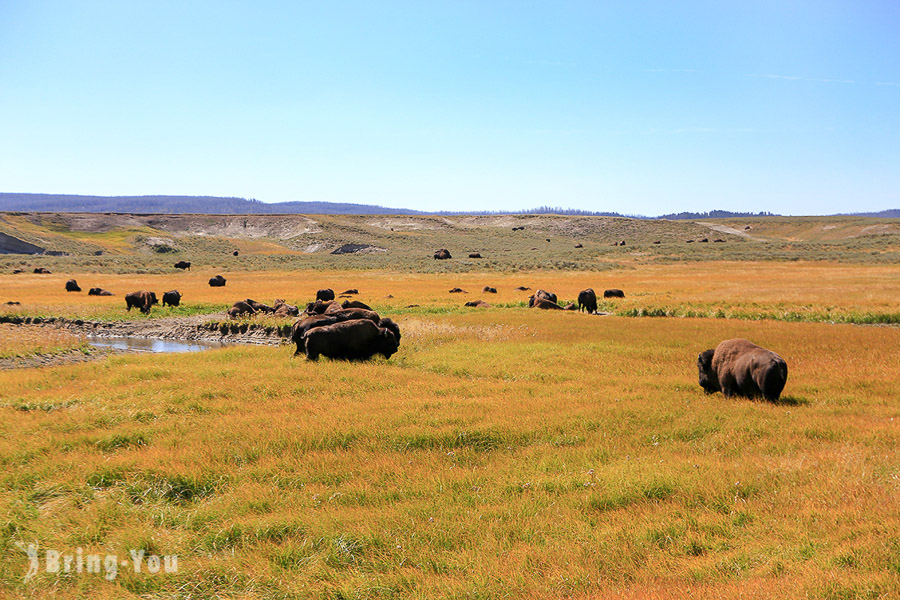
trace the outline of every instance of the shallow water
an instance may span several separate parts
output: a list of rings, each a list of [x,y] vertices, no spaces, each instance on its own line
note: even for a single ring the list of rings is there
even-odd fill
[[[103,337],[87,336],[86,341],[93,346],[101,348],[109,348],[117,350],[137,352],[168,353],[174,353],[193,352],[224,347],[229,345],[221,342],[192,340],[151,339],[128,337]]]

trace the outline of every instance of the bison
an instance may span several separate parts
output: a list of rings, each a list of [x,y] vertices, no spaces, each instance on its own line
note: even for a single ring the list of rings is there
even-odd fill
[[[247,303],[242,301],[237,301],[227,312],[229,318],[234,319],[240,316],[247,315],[254,315],[257,311],[252,306]]]
[[[359,290],[355,288],[351,288],[341,292],[341,295],[354,295],[359,294]]]
[[[562,307],[555,302],[542,298],[533,296],[529,298],[529,307],[533,308],[537,308],[547,310],[562,310]]]
[[[35,274],[53,274],[47,269],[42,267],[38,267],[33,270],[34,275]]]
[[[319,300],[324,302],[334,300],[335,296],[333,289],[328,288],[318,290],[316,294],[316,300],[319,301]]]
[[[175,290],[171,290],[164,293],[162,299],[162,306],[164,307],[167,305],[175,307],[179,306],[182,295],[179,291]]]
[[[174,264],[174,268],[184,270],[190,270],[191,264],[191,262],[185,261],[182,260]]]
[[[590,314],[597,312],[597,298],[593,289],[589,288],[580,292],[578,296],[578,311],[585,310]]]
[[[531,289],[532,288],[524,286],[520,286],[516,288],[516,290],[521,291],[527,291]]]
[[[496,294],[497,292],[496,288],[488,286],[486,286],[482,289],[483,293],[489,293]]]
[[[625,298],[624,292],[620,289],[605,289],[603,295],[604,298]]]
[[[434,259],[439,260],[444,260],[451,259],[452,255],[450,254],[449,250],[445,249],[440,249],[434,253]]]
[[[372,308],[364,303],[360,301],[349,301],[345,300],[341,305],[342,309],[356,308],[368,310],[372,310]]]
[[[461,288],[457,287],[453,287],[449,292],[450,293],[469,293],[467,292]]]
[[[239,256],[239,251],[236,250],[232,253],[235,257]]]
[[[87,295],[94,296],[113,296],[114,294],[104,289],[95,287],[96,288],[90,288]]]
[[[570,303],[563,307],[562,308],[563,310],[570,311],[575,311],[579,310],[579,307],[574,303]]]
[[[65,284],[65,288],[66,292],[81,292],[82,290],[75,279],[69,279]]]
[[[305,312],[308,314],[323,314],[327,310],[333,305],[338,304],[337,302],[332,300],[324,302],[320,300],[315,300],[317,301],[308,303]]]
[[[316,314],[310,315],[298,320],[292,327],[291,336],[291,341],[296,344],[296,348],[295,355],[299,354],[304,351],[305,347],[304,335],[311,329],[318,327],[329,325],[350,320],[368,320],[374,323],[379,323],[383,321],[388,321],[391,325],[391,330],[396,328],[399,342],[399,329],[393,322],[388,319],[381,319],[378,314],[371,311],[355,312],[360,309],[352,309],[338,313],[326,314]]]
[[[226,284],[226,279],[221,275],[217,275],[214,277],[209,279],[208,283],[210,287],[224,287]]]
[[[583,248],[583,244],[580,243],[576,243],[574,247],[577,248]]]
[[[299,316],[299,308],[296,306],[288,304],[282,299],[276,299],[273,305],[275,317],[280,317]]]
[[[138,308],[143,314],[149,314],[152,306],[153,305],[159,303],[154,292],[147,291],[143,290],[126,294],[125,299],[128,312],[133,308]]]
[[[270,314],[275,312],[275,308],[253,300],[248,298],[244,300],[245,303],[253,307],[255,311]]]
[[[475,259],[481,259],[482,257],[483,256],[479,253],[475,252],[476,253],[470,253],[468,256],[468,258]]]
[[[550,302],[556,304],[557,302],[557,295],[546,291],[538,289],[533,296],[529,297],[529,307],[533,307],[535,299],[542,299]]]
[[[320,355],[335,359],[364,360],[381,353],[386,359],[398,351],[399,344],[395,336],[389,329],[383,328],[368,320],[351,320],[313,328],[307,331],[303,336],[305,352],[308,360],[316,361]]]
[[[486,308],[490,308],[490,304],[484,301],[479,299],[479,300],[470,301],[465,303],[466,308],[467,307]]]
[[[721,391],[726,397],[737,396],[752,398],[761,396],[770,401],[777,401],[786,383],[788,371],[787,365],[782,357],[745,339],[733,339],[720,342],[715,349],[706,350],[698,355],[699,385],[709,394]]]

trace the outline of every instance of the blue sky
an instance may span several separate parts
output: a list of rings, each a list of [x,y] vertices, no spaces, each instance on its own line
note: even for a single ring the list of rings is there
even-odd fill
[[[789,215],[900,208],[900,2],[884,1],[499,2],[305,2],[0,0],[0,191],[110,195],[174,194],[242,196],[270,202],[295,200],[368,203],[425,210],[514,210],[545,205],[649,215],[685,210],[765,210]]]

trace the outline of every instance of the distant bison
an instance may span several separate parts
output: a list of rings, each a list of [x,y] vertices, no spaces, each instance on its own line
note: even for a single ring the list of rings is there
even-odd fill
[[[439,260],[444,260],[451,259],[452,255],[450,254],[449,250],[445,249],[440,249],[434,253],[434,259]]]
[[[603,295],[604,298],[625,298],[624,292],[620,289],[605,289]]]
[[[113,296],[114,294],[104,289],[95,287],[96,288],[90,288],[87,295],[94,296]]]
[[[242,301],[237,301],[227,312],[228,316],[233,319],[245,315],[252,315],[257,312],[252,306],[247,303]]]
[[[328,301],[334,300],[335,296],[333,289],[328,288],[326,289],[321,289],[317,291],[316,296],[316,300],[323,301],[323,302]]]
[[[481,254],[476,252],[477,253],[470,253],[468,256],[468,258],[476,259],[480,259],[482,258]]]
[[[706,350],[698,355],[699,385],[709,394],[721,391],[726,397],[739,396],[751,398],[762,396],[770,401],[777,401],[786,383],[788,371],[786,362],[778,354],[743,339],[733,339],[720,342],[715,349]]]
[[[342,309],[354,308],[358,308],[368,310],[372,310],[372,308],[364,303],[360,301],[351,301],[345,300],[341,305]]]
[[[521,291],[527,291],[531,289],[532,288],[524,286],[520,286],[516,288],[516,290]]]
[[[128,312],[133,308],[138,308],[143,314],[149,314],[152,306],[153,305],[159,303],[154,292],[146,291],[139,291],[126,294],[125,299]]]
[[[483,293],[489,293],[496,294],[497,292],[496,288],[488,286],[486,286],[482,289]]]
[[[209,287],[224,287],[226,284],[226,280],[222,275],[217,275],[214,277],[209,279]]]
[[[176,307],[180,305],[180,302],[182,295],[178,290],[173,290],[163,293],[162,302],[162,306],[172,306]]]
[[[593,289],[589,288],[580,292],[578,296],[578,311],[585,310],[590,314],[596,313],[598,307],[596,294]]]
[[[185,261],[180,261],[174,264],[174,268],[179,269],[186,270],[190,270],[191,264],[191,262]]]
[[[699,240],[699,242],[704,243],[708,243],[709,241],[709,239],[707,238],[703,238]]]
[[[354,295],[359,293],[358,289],[354,288],[351,288],[341,292],[341,295]]]
[[[547,310],[562,310],[562,307],[555,302],[542,298],[532,296],[529,300],[529,307],[533,308],[537,308]]]
[[[533,307],[533,301],[536,299],[542,299],[553,303],[557,303],[557,298],[556,294],[545,291],[541,289],[538,289],[533,296],[530,297],[529,307]]]
[[[470,301],[465,303],[466,308],[467,307],[486,308],[490,308],[490,304],[484,301],[479,299],[479,300]]]
[[[450,293],[467,293],[466,291],[461,288],[457,287],[453,287],[449,292]]]
[[[69,279],[65,284],[65,290],[68,292],[81,292],[82,290],[75,279]]]
[[[662,241],[656,240],[658,241],[653,241],[652,243],[657,245],[662,243],[660,242]]]
[[[34,275],[35,274],[53,274],[47,269],[42,267],[38,267],[33,270]]]
[[[364,360],[381,353],[387,359],[398,350],[399,344],[394,334],[386,328],[382,328],[369,320],[351,320],[309,329],[304,336],[304,346],[307,359],[315,361],[321,356],[338,359],[355,360]]]
[[[583,248],[583,244],[579,243],[578,243],[573,247],[578,248]]]
[[[239,251],[236,250],[232,253],[235,257],[239,256]]]

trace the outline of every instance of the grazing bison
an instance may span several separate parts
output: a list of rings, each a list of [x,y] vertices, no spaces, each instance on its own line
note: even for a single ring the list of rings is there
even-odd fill
[[[184,270],[190,270],[191,264],[191,262],[185,261],[182,260],[174,264],[174,268]]]
[[[480,259],[482,258],[481,254],[476,252],[477,253],[470,253],[468,256],[468,258],[475,259]]]
[[[372,308],[364,303],[360,301],[349,301],[345,300],[341,305],[342,309],[354,308],[358,308],[368,310],[372,310]]]
[[[68,292],[81,292],[82,290],[75,279],[69,279],[65,284],[65,290]]]
[[[275,312],[275,308],[253,300],[248,298],[243,301],[253,307],[255,311],[270,314]]]
[[[590,314],[597,312],[597,298],[593,289],[589,288],[580,292],[578,296],[578,311],[585,310]]]
[[[444,260],[451,259],[452,255],[450,254],[449,250],[445,249],[440,249],[434,253],[434,259],[439,260]]]
[[[397,341],[398,347],[402,336],[398,325],[394,321],[389,318],[381,318],[378,324],[379,327],[387,329],[393,333]]]
[[[295,355],[299,354],[304,351],[305,347],[304,335],[311,329],[318,327],[329,325],[350,320],[367,320],[377,324],[382,321],[386,321],[390,324],[389,329],[396,329],[397,337],[399,342],[399,329],[393,322],[388,319],[382,319],[375,313],[371,311],[365,311],[365,313],[354,312],[350,311],[341,311],[340,313],[323,315],[318,314],[310,315],[300,319],[292,325],[291,337],[291,341],[296,344],[296,348]]]
[[[33,270],[34,275],[35,274],[53,274],[47,269],[42,267],[38,267]]]
[[[247,303],[242,301],[237,301],[227,312],[228,316],[233,319],[245,315],[252,315],[257,312],[252,306]]]
[[[178,291],[174,290],[163,293],[162,302],[162,306],[164,307],[167,305],[176,307],[180,305],[180,301],[183,295]]]
[[[474,301],[466,302],[465,305],[467,307],[486,308],[490,308],[490,304],[484,301],[479,299]]]
[[[721,391],[726,397],[737,396],[752,398],[761,396],[770,401],[777,401],[786,383],[788,371],[786,362],[777,354],[744,339],[733,339],[720,342],[716,348],[707,350],[698,355],[699,384],[709,394]]]
[[[354,288],[352,288],[346,290],[341,293],[341,295],[354,295],[359,293],[358,289]]]
[[[90,288],[87,295],[94,296],[113,296],[114,294],[104,289],[95,287],[96,288]]]
[[[624,292],[620,289],[605,289],[603,296],[605,298],[625,298]]]
[[[128,312],[133,308],[138,308],[143,314],[149,314],[152,306],[153,305],[159,303],[154,292],[146,291],[139,291],[126,294],[125,299]]]
[[[214,277],[209,279],[209,287],[224,287],[226,284],[226,280],[222,275],[217,275]]]
[[[390,330],[383,328],[368,320],[351,320],[313,328],[306,332],[303,337],[307,359],[315,361],[321,356],[338,359],[355,360],[364,360],[381,353],[387,359],[399,349],[399,342]]]
[[[461,288],[457,287],[453,287],[449,292],[450,293],[469,293],[467,292]]]
[[[274,311],[274,316],[280,317],[299,316],[299,308],[296,306],[288,304],[282,299],[276,299],[273,305]]]
[[[496,294],[497,292],[496,288],[488,286],[486,286],[482,289],[483,293],[489,293]]]
[[[333,289],[328,288],[318,290],[316,294],[316,300],[319,301],[319,300],[324,302],[334,300],[335,296]]]

